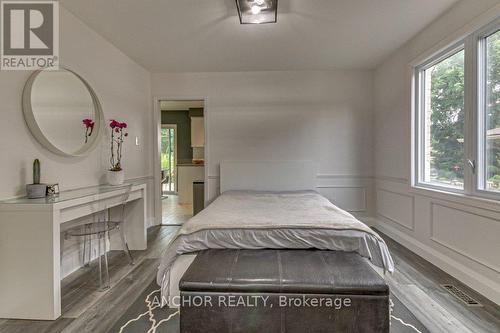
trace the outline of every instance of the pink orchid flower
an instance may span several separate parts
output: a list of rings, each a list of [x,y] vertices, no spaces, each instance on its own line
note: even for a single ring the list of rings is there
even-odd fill
[[[111,166],[110,171],[118,171],[122,170],[121,166],[122,152],[122,146],[124,142],[124,138],[129,135],[124,130],[128,125],[124,122],[120,122],[112,119],[108,121],[111,129],[111,155],[110,160]]]
[[[88,119],[84,119],[82,120],[83,124],[87,127],[85,128],[93,128],[94,126],[94,121],[91,119],[86,118]]]

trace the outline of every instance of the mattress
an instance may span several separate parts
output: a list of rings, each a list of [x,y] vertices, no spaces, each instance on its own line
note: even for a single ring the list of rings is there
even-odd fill
[[[314,191],[280,192],[228,191],[221,195],[211,204],[181,227],[163,254],[156,281],[161,287],[163,300],[167,300],[170,293],[171,267],[180,255],[210,249],[313,249],[355,252],[369,259],[376,265],[391,273],[394,269],[393,261],[385,243],[373,230],[347,212],[333,205],[330,201]]]
[[[180,296],[179,282],[191,264],[197,256],[197,254],[184,254],[177,257],[174,263],[172,264],[169,279],[170,279],[169,284],[169,288],[168,295],[171,297],[175,297]]]

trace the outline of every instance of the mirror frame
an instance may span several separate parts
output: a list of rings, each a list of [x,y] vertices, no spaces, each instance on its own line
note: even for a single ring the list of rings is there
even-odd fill
[[[90,95],[93,102],[95,119],[94,132],[96,135],[90,137],[88,142],[86,143],[79,149],[74,152],[65,152],[54,145],[43,133],[36,121],[33,111],[31,101],[31,96],[33,84],[38,76],[43,72],[49,72],[54,70],[38,70],[32,73],[28,79],[24,87],[22,97],[22,105],[24,118],[30,131],[37,141],[45,148],[58,155],[68,157],[74,157],[85,156],[95,149],[98,144],[101,137],[104,123],[104,117],[101,105],[96,94],[90,85],[79,75],[75,72],[67,68],[61,67],[58,70],[63,70],[72,74],[83,83]]]

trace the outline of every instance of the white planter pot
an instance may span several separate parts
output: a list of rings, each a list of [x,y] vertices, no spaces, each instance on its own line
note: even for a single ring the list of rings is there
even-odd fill
[[[107,183],[110,185],[120,185],[124,183],[125,175],[123,170],[119,171],[112,171],[108,170],[106,175]]]

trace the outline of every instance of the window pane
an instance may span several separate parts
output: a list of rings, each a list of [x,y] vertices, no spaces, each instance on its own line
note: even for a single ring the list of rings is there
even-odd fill
[[[500,31],[486,38],[486,91],[485,110],[486,114],[485,118],[486,122],[486,155],[486,190],[496,191],[500,191]]]
[[[423,75],[424,85],[423,98],[424,106],[424,129],[423,166],[424,170],[422,176],[423,181],[435,185],[460,189],[464,189],[464,66],[464,51],[461,50],[424,71]]]

